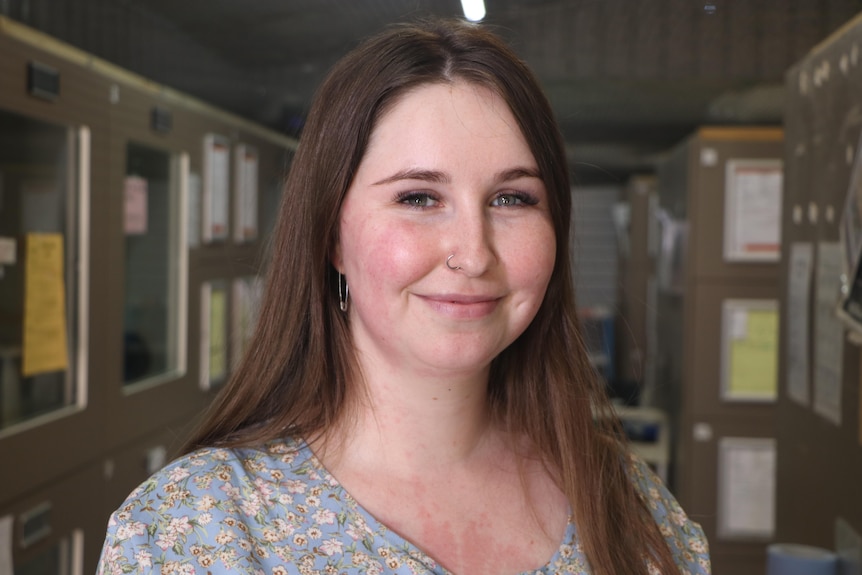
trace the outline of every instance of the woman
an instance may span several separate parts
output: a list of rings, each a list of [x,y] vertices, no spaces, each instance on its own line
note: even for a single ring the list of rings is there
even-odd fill
[[[495,37],[479,27],[452,21],[394,28],[364,43],[336,66],[317,94],[287,181],[260,320],[249,352],[182,456],[137,489],[111,519],[100,566],[102,572],[243,571],[261,573],[456,573],[461,575],[530,573],[673,574],[710,572],[705,538],[653,475],[621,443],[602,388],[589,365],[576,320],[569,254],[570,191],[563,147],[548,104],[529,70]]]

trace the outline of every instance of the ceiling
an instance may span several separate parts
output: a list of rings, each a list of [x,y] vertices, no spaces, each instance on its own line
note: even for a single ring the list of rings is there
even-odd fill
[[[702,124],[781,124],[785,71],[820,42],[862,10],[862,0],[486,0],[486,23],[498,30],[537,73],[561,124],[578,182],[619,182],[629,173],[651,169],[658,157]],[[430,15],[460,16],[459,0],[0,0],[0,12],[149,78],[191,94],[282,132],[298,136],[313,93],[332,64],[350,48],[388,23]]]

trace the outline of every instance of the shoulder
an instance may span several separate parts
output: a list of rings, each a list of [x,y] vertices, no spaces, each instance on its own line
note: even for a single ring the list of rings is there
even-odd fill
[[[690,573],[700,575],[710,574],[709,550],[707,540],[700,525],[690,519],[677,501],[660,479],[644,461],[635,455],[631,455],[629,466],[631,477],[669,545],[679,566],[683,569],[682,574]]]
[[[158,565],[163,570],[183,572],[180,566],[191,568],[242,568],[243,557],[248,555],[255,543],[255,529],[264,522],[269,509],[278,501],[287,502],[294,493],[304,493],[325,478],[316,473],[307,447],[297,441],[273,441],[256,448],[230,449],[215,448],[198,450],[175,460],[136,488],[110,517],[99,569],[100,573],[148,572]]]
[[[293,440],[285,441],[271,441],[259,447],[241,448],[206,448],[190,453],[175,460],[157,472],[132,491],[115,515],[123,518],[125,510],[130,513],[143,510],[152,511],[154,505],[163,510],[193,507],[207,507],[210,498],[229,499],[236,495],[232,488],[239,488],[245,485],[259,486],[268,481],[285,479],[289,476],[309,475],[302,471],[303,466],[311,464],[303,444]]]

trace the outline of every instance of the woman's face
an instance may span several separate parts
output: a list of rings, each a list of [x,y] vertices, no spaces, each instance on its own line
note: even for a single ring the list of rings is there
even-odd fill
[[[556,246],[546,189],[534,158],[506,103],[492,91],[460,80],[452,84],[431,84],[409,91],[380,119],[345,199],[340,216],[339,241],[332,259],[337,269],[346,276],[350,297],[350,327],[361,360],[395,373],[411,372],[418,375],[470,375],[486,370],[491,361],[526,329],[542,302],[554,265]]]

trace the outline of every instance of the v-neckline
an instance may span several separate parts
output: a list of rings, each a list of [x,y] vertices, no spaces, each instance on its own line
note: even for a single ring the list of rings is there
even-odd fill
[[[328,484],[342,493],[346,504],[362,516],[371,532],[381,535],[392,546],[401,549],[407,550],[410,556],[421,563],[431,572],[438,575],[456,575],[446,569],[424,551],[416,544],[402,536],[386,524],[378,519],[357,501],[319,459],[308,444],[302,437],[296,440],[299,451],[304,452],[307,459],[316,469],[324,475]],[[567,525],[561,542],[549,560],[540,567],[519,573],[518,575],[531,575],[553,573],[556,569],[555,565],[567,555],[576,553],[577,545],[576,529],[572,515],[569,513]]]

